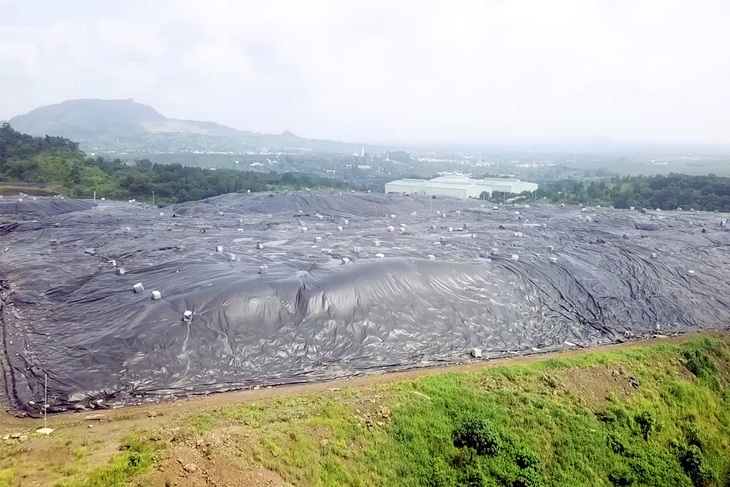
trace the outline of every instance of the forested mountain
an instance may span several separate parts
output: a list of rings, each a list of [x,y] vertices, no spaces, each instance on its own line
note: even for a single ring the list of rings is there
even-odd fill
[[[346,188],[346,184],[342,181],[295,173],[270,173],[230,170],[213,170],[182,166],[178,164],[154,164],[147,160],[142,160],[133,165],[128,165],[119,160],[106,160],[100,157],[89,158],[78,148],[78,144],[62,137],[35,137],[18,132],[6,123],[0,126],[0,185],[11,183],[27,183],[51,185],[59,193],[77,197],[92,197],[95,192],[100,197],[122,199],[133,198],[149,200],[154,191],[158,203],[184,202],[231,192],[313,188]]]
[[[38,136],[53,135],[80,141],[81,146],[86,150],[103,151],[168,152],[199,151],[239,152],[266,149],[273,151],[288,149],[301,149],[353,153],[355,145],[332,141],[307,139],[299,137],[288,131],[279,135],[258,133],[238,130],[215,123],[173,119],[164,116],[149,106],[129,100],[79,99],[37,108],[26,114],[14,117],[9,121],[16,130]]]

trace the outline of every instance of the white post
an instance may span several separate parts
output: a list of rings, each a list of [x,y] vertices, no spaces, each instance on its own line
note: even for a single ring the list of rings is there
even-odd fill
[[[94,194],[93,198],[94,196],[94,202],[96,202],[96,191],[94,191],[93,196]]]
[[[45,382],[44,403],[44,428],[47,428],[47,374],[45,374]]]
[[[156,192],[152,191],[152,203],[154,207],[155,201],[155,193]]]

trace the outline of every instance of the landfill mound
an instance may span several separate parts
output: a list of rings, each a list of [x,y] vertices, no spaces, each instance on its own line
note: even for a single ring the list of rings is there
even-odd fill
[[[328,379],[362,373],[461,361],[475,355],[486,358],[600,344],[658,333],[676,333],[726,327],[730,320],[730,282],[723,270],[730,268],[730,236],[725,215],[714,213],[638,211],[550,206],[496,207],[469,200],[372,194],[313,194],[229,195],[159,209],[132,203],[37,198],[31,201],[0,200],[0,260],[3,391],[0,400],[11,413],[36,415],[42,412],[45,374],[48,378],[48,411],[103,408],[209,392]]]
[[[41,218],[76,211],[89,209],[95,206],[93,202],[82,200],[72,200],[56,198],[51,199],[34,197],[21,197],[17,198],[6,198],[0,199],[0,218],[8,217],[12,217],[25,220],[37,218]]]

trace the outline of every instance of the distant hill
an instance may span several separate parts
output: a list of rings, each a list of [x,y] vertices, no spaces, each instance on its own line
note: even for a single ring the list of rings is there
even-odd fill
[[[207,151],[234,152],[265,149],[272,151],[298,149],[331,152],[353,152],[357,145],[333,141],[305,139],[286,131],[279,135],[254,133],[235,129],[212,122],[205,122],[167,118],[152,107],[130,100],[78,99],[41,107],[11,119],[10,124],[19,131],[38,136],[59,136],[79,141],[84,150],[103,151],[170,152],[193,151]]]

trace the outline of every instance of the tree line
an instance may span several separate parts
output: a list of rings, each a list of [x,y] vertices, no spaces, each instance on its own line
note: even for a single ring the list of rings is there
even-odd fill
[[[88,157],[78,148],[78,144],[61,137],[35,137],[15,131],[8,123],[0,125],[0,182],[17,182],[53,185],[59,193],[70,196],[88,198],[94,195],[115,199],[149,199],[154,191],[156,201],[163,203],[175,203],[201,199],[231,192],[335,188],[333,189],[359,189],[354,183],[306,174],[290,172],[281,173],[271,172],[240,171],[231,169],[217,170],[183,166],[179,164],[157,164],[145,159],[129,165],[119,159],[109,160],[102,157]]]
[[[15,131],[9,124],[5,123],[0,126],[0,182],[19,182],[52,186],[61,194],[77,197],[103,196],[112,199],[150,199],[153,192],[160,203],[174,203],[200,199],[233,192],[335,188],[333,189],[366,189],[366,181],[355,182],[323,177],[301,172],[269,172],[241,171],[234,169],[206,169],[178,164],[161,164],[143,160],[128,164],[118,159],[111,160],[100,157],[89,158],[80,150],[77,143],[61,137],[35,137]],[[686,209],[730,211],[730,178],[713,175],[695,176],[680,174],[672,174],[665,176],[619,176],[590,180],[563,180],[541,183],[537,196],[556,203],[604,205],[618,208],[641,207],[669,210],[681,207]]]
[[[603,205],[618,208],[659,208],[663,210],[671,210],[679,208],[712,211],[730,211],[730,178],[717,176],[713,174],[698,176],[679,174],[645,176],[619,176],[589,181],[563,180],[541,184],[537,196],[556,203]]]

